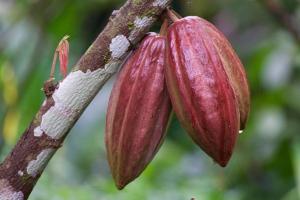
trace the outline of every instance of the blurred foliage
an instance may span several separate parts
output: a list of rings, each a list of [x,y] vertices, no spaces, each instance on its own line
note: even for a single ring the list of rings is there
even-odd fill
[[[60,149],[51,161],[31,195],[32,200],[92,199],[119,200],[181,200],[194,198],[198,200],[296,200],[300,198],[300,66],[299,45],[288,32],[281,27],[260,3],[260,0],[175,0],[173,6],[182,15],[198,15],[211,21],[226,34],[240,56],[245,66],[251,87],[252,99],[251,114],[247,129],[240,136],[233,156],[228,166],[224,169],[219,167],[198,148],[185,133],[174,117],[166,141],[152,163],[141,176],[122,191],[116,190],[107,165],[103,140],[104,124],[107,103],[113,80],[109,81],[84,113],[66,140],[64,147]],[[102,29],[113,10],[118,8],[125,1],[117,0],[0,0],[0,141],[2,159],[7,155],[33,117],[43,101],[42,85],[49,75],[52,57],[57,43],[65,35],[70,35],[70,63],[74,64]],[[298,21],[300,21],[300,5],[298,0],[282,0],[277,2]],[[56,77],[59,81],[62,77],[57,72]],[[158,31],[158,25],[151,31]]]

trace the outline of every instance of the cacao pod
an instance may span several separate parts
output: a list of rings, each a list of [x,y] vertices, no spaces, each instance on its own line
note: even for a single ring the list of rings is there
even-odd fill
[[[114,180],[118,188],[121,189],[126,185],[137,177],[146,167],[153,158],[160,146],[164,138],[171,111],[171,104],[166,87],[164,74],[165,60],[165,52],[166,38],[152,32],[150,35],[146,36],[139,46],[128,59],[123,66],[114,85],[109,102],[106,120],[106,130],[105,135],[108,160]]]
[[[245,130],[246,124],[248,118],[250,107],[250,95],[248,83],[246,74],[242,63],[232,47],[230,43],[222,33],[213,25],[207,21],[203,19],[199,18],[202,22],[206,24],[206,31],[214,41],[213,43],[219,55],[222,60],[223,65],[230,82],[233,88],[238,101],[239,106],[240,118],[240,130]]]
[[[226,166],[231,156],[239,131],[240,127],[244,127],[249,111],[249,91],[245,73],[242,64],[227,40],[212,24],[198,17],[186,17],[174,22],[168,29],[167,38],[167,55],[166,80],[174,111],[182,125],[197,144],[221,166]]]

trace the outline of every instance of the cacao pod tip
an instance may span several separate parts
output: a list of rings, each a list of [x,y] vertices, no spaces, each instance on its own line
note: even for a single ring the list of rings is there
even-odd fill
[[[115,185],[116,186],[118,190],[122,190],[129,185],[138,179],[141,174],[142,174],[143,170],[141,171],[137,174],[136,175],[126,176],[118,177],[118,179],[114,179]]]
[[[229,159],[225,160],[223,160],[215,161],[222,167],[226,167],[229,161]]]
[[[242,131],[242,133],[244,129],[245,131],[248,120],[248,115],[247,118],[243,119],[241,117],[240,124],[240,131]]]
[[[230,158],[231,160],[231,155],[233,154],[229,153],[231,154],[225,154],[217,156],[216,155],[214,156],[210,155],[211,159],[212,158],[214,162],[215,163],[222,167],[226,167],[229,162]]]
[[[115,185],[118,190],[122,190],[131,182],[136,178],[136,176],[132,177],[131,178],[130,180],[128,177],[124,176],[121,176],[123,175],[119,173],[115,173],[117,172],[116,170],[112,170],[112,166],[111,168],[112,172],[111,170],[113,180]]]
[[[125,188],[125,186],[129,183],[125,183],[118,181],[120,182],[115,182],[115,184],[118,190],[121,190]]]
[[[115,185],[118,190],[122,190],[129,184],[136,179],[139,175],[129,176],[131,177],[129,177],[124,174],[123,175],[119,173],[117,176],[119,177],[113,176],[113,177]]]

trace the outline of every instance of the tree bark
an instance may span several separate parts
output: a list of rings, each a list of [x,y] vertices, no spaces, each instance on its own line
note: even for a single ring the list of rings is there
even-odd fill
[[[8,155],[0,166],[0,200],[23,200],[28,198],[35,185],[51,158],[62,145],[65,138],[82,113],[97,93],[110,77],[114,74],[133,45],[137,44],[171,1],[172,0],[128,0],[120,9],[113,12],[106,27],[100,34],[74,67],[67,77],[57,85],[51,83],[51,81],[46,82],[44,86],[46,97],[38,112],[9,155]]]

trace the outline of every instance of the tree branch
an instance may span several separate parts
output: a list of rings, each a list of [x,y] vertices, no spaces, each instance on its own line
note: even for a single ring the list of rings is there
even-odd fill
[[[294,37],[296,41],[300,44],[300,30],[296,24],[296,23],[293,22],[293,20],[292,16],[283,9],[278,3],[273,0],[260,0],[260,1],[265,8],[279,24],[289,32]]]
[[[40,108],[35,117],[16,145],[0,166],[0,200],[22,200],[27,199],[45,168],[48,162],[62,144],[66,136],[87,106],[110,77],[117,71],[118,67],[133,45],[134,45],[142,38],[149,28],[171,1],[172,0],[128,0],[121,9],[114,11],[105,28],[77,63],[70,74],[61,82],[56,86],[45,84],[46,94],[46,98]]]

